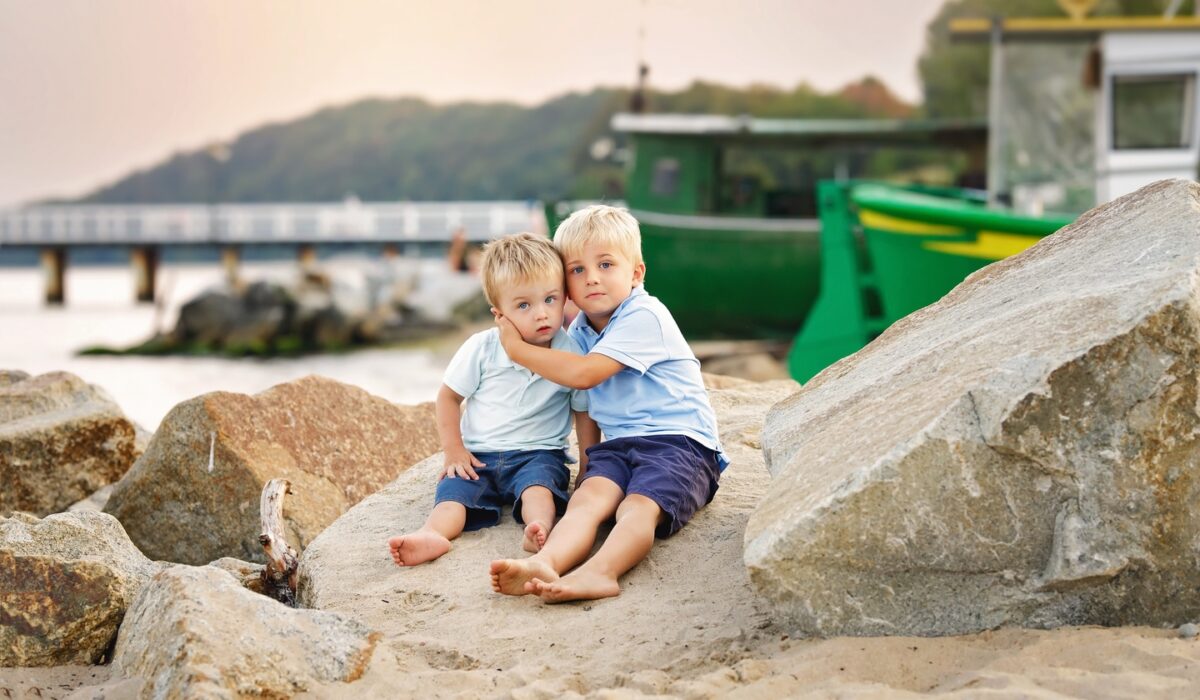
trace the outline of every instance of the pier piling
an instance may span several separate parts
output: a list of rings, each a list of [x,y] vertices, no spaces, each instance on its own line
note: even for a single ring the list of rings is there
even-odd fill
[[[231,246],[222,247],[221,254],[221,264],[225,271],[227,282],[232,286],[236,287],[239,280],[239,274],[240,250],[238,246]]]
[[[62,247],[50,247],[42,249],[40,257],[45,285],[45,300],[47,305],[62,305],[65,301],[65,274],[67,262],[66,248]]]
[[[316,266],[317,260],[316,249],[313,244],[300,244],[297,251],[298,261],[301,268],[304,272],[312,271]]]
[[[130,258],[135,280],[135,301],[143,303],[153,303],[155,299],[157,270],[159,259],[159,253],[157,247],[133,247],[130,252]]]

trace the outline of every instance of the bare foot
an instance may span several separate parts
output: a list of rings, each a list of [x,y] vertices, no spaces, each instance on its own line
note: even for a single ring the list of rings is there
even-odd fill
[[[545,581],[555,581],[559,575],[547,564],[534,558],[526,559],[506,559],[493,561],[490,567],[492,587],[495,592],[511,595],[524,595],[532,592],[529,581],[535,577]]]
[[[448,552],[451,546],[450,540],[435,532],[420,530],[412,533],[393,537],[388,540],[389,549],[393,559],[398,566],[411,566],[423,563],[437,558]]]
[[[577,600],[587,600],[618,596],[620,591],[617,579],[580,569],[556,580],[549,580],[538,577],[531,580],[532,592],[548,603],[556,603]]]
[[[533,521],[526,525],[524,532],[523,549],[528,552],[535,553],[541,550],[545,544],[549,531],[549,527],[541,521]]]

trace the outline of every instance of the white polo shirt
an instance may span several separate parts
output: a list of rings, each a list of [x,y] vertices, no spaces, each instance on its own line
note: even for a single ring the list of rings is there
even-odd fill
[[[572,425],[571,411],[588,411],[586,391],[575,391],[551,382],[511,361],[500,342],[498,329],[493,328],[471,336],[456,353],[446,370],[443,380],[448,387],[466,399],[460,425],[464,444],[469,451],[492,452],[498,451],[565,448]],[[579,345],[560,328],[552,339],[551,348],[582,355]]]

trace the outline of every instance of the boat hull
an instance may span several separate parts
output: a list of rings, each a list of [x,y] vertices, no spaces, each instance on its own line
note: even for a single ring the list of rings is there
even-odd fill
[[[894,322],[923,307],[936,302],[974,272],[994,262],[1023,251],[1073,220],[1063,216],[1031,217],[986,208],[962,192],[935,196],[906,188],[873,184],[822,183],[822,287],[818,301],[789,353],[789,369],[794,378],[804,382],[830,364],[864,346]]]
[[[667,216],[634,210],[641,230],[643,256],[647,267],[646,289],[665,304],[688,339],[729,338],[785,338],[794,336],[815,301],[820,287],[820,237],[818,221],[810,220],[742,219],[731,217]]]

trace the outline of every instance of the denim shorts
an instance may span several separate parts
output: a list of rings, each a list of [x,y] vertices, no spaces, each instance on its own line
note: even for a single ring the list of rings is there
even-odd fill
[[[472,453],[486,466],[475,468],[479,480],[456,477],[445,477],[439,480],[436,490],[435,503],[448,501],[463,504],[467,509],[467,521],[464,529],[469,531],[491,526],[499,522],[503,505],[513,504],[513,514],[518,523],[522,523],[520,498],[523,492],[531,486],[543,486],[552,492],[558,516],[564,513],[567,501],[567,492],[570,476],[564,450],[544,450],[481,452]]]
[[[677,533],[700,508],[710,502],[717,492],[720,470],[716,452],[685,436],[679,435],[648,436],[619,438],[600,443],[588,449],[588,465],[584,478],[604,477],[616,483],[626,495],[640,494],[654,501],[667,516],[654,533],[661,539]]]

